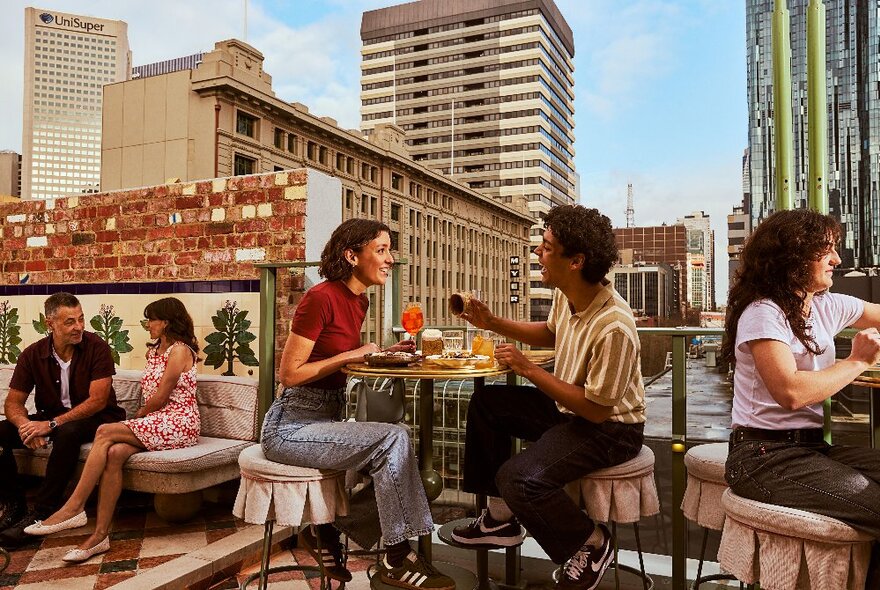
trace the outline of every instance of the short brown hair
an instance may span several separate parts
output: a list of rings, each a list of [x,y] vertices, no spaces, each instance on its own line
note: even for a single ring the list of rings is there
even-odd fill
[[[336,228],[322,251],[320,264],[318,269],[319,275],[329,281],[346,280],[352,275],[352,267],[345,258],[344,252],[349,249],[357,253],[365,246],[384,232],[391,234],[390,228],[382,222],[367,219],[353,218],[344,222]]]

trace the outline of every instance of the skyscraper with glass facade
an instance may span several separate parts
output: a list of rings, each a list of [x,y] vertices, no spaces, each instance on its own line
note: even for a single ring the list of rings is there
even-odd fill
[[[880,60],[880,0],[826,0],[826,58],[828,165],[827,181],[830,213],[840,220],[844,230],[840,253],[844,267],[880,266],[880,149],[880,70],[877,65]],[[752,221],[754,225],[774,210],[775,196],[774,178],[773,81],[771,24],[775,0],[746,0],[747,82],[749,117],[749,177]],[[806,49],[806,10],[810,0],[789,0],[792,83],[792,123],[794,138],[793,198],[795,207],[806,207],[809,177],[808,163]]]
[[[100,191],[100,180],[103,85],[127,79],[131,69],[126,22],[76,15],[50,10],[25,8],[25,39],[22,174],[22,198],[47,199]]]
[[[537,224],[532,230],[532,245],[541,243],[540,215],[556,205],[575,202],[573,74],[574,41],[570,28],[552,0],[421,0],[364,13],[362,21],[361,105],[361,130],[368,134],[380,123],[393,123],[405,129],[411,158],[487,195],[509,202],[516,198],[525,198]],[[550,307],[551,292],[540,283],[540,270],[533,269],[536,259],[520,279],[531,281],[531,319],[544,319]]]

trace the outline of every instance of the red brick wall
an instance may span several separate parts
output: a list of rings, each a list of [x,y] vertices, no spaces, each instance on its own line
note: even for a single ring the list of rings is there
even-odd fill
[[[124,191],[60,198],[53,201],[26,201],[0,204],[0,283],[13,286],[26,279],[28,284],[58,284],[253,279],[260,278],[253,262],[304,261],[304,227],[307,171],[299,170],[286,173],[277,173],[165,185]],[[302,279],[292,279],[288,272],[278,272],[278,325],[287,325],[301,294]],[[283,345],[287,330],[279,330],[276,345]]]

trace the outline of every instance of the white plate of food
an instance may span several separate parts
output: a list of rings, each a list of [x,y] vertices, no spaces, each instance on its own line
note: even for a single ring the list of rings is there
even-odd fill
[[[422,357],[418,354],[414,354],[406,352],[380,352],[365,355],[364,361],[368,366],[389,367],[394,367],[405,366],[419,361]]]
[[[433,355],[425,357],[426,361],[445,368],[465,368],[472,367],[481,362],[489,361],[489,357],[484,355],[475,355],[469,352],[448,352],[441,355]]]

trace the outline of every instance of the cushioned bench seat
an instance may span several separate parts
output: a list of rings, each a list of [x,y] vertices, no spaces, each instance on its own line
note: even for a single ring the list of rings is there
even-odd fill
[[[197,445],[182,449],[137,453],[126,462],[123,472],[123,487],[130,490],[155,494],[155,507],[158,514],[168,521],[185,521],[195,515],[201,503],[201,491],[221,483],[239,479],[240,475],[238,460],[239,454],[258,440],[257,423],[257,381],[249,378],[198,375],[197,398],[202,426],[202,434]],[[112,380],[119,405],[125,409],[128,417],[133,416],[139,406],[141,371],[119,370]],[[21,473],[44,476],[49,450],[16,449],[15,456]],[[8,385],[14,366],[0,365],[0,412],[8,390]],[[81,446],[79,472],[86,459],[91,444]],[[33,395],[28,398],[28,410],[33,413]]]

